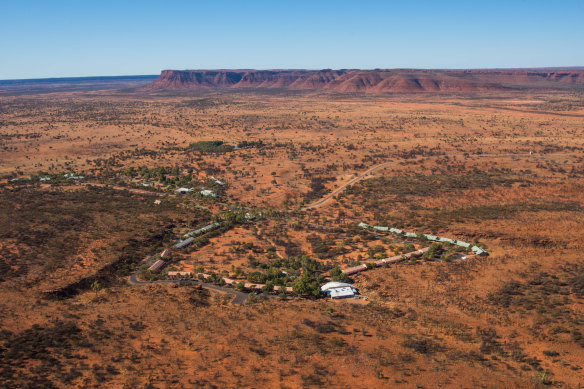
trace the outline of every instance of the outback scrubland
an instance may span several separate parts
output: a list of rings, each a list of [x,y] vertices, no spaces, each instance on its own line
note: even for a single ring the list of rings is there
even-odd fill
[[[98,90],[0,96],[0,324],[0,387],[318,387],[331,385],[350,388],[403,387],[579,387],[584,380],[584,95],[577,91],[488,92],[457,94],[375,95],[280,91],[141,92]],[[244,305],[231,304],[232,295],[186,283],[127,284],[127,280],[146,257],[170,247],[183,233],[218,220],[222,227],[199,237],[185,250],[174,250],[166,270],[160,273],[141,268],[142,280],[163,280],[168,269],[209,273],[218,285],[222,276],[266,285],[262,294],[251,294]],[[482,258],[446,245],[436,245],[425,255],[346,277],[338,270],[428,246],[428,242],[357,227],[360,222],[453,238],[483,246],[491,255]],[[327,278],[352,281],[369,302],[318,298],[311,292]],[[374,166],[386,164],[315,208],[304,209]],[[269,293],[274,285],[293,286],[296,297]],[[179,195],[178,187],[195,190]]]

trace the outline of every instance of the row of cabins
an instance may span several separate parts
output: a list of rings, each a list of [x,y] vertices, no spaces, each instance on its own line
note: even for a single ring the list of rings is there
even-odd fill
[[[170,259],[172,255],[170,250],[168,249],[164,249],[160,254],[160,259],[157,260],[152,263],[148,268],[149,271],[158,271],[162,269],[166,264],[166,261]],[[143,262],[148,263],[152,258],[153,260],[153,256],[148,256]]]
[[[160,259],[158,260],[157,260],[147,269],[150,271],[157,271],[162,269],[166,264],[166,263],[164,260]]]
[[[201,228],[188,232],[182,236],[183,239],[177,242],[172,247],[176,249],[181,249],[188,246],[194,241],[195,237],[201,234],[212,230],[220,226],[220,224],[215,222],[215,223],[210,224]]]
[[[195,230],[189,232],[183,235],[183,238],[193,237],[212,230],[220,226],[220,224],[216,222],[213,223]]]
[[[208,189],[201,188],[199,192],[200,195],[204,197],[212,197],[216,198],[217,194],[213,191]],[[180,194],[186,194],[194,191],[194,189],[192,188],[188,188],[182,187],[177,189],[176,188],[176,192]]]
[[[73,173],[67,173],[63,174],[63,178],[65,178],[69,180],[81,180],[85,179],[85,176],[81,175],[76,175]],[[34,178],[30,177],[21,177],[23,178],[18,178],[10,179],[9,182],[21,182],[30,181]],[[39,178],[38,176],[38,181],[43,182],[47,182],[52,180],[52,177],[48,176],[40,176]]]
[[[489,255],[486,251],[480,247],[463,241],[447,238],[437,236],[428,234],[420,234],[409,232],[405,232],[399,229],[391,227],[377,226],[371,226],[366,223],[361,222],[358,226],[365,229],[373,229],[382,232],[389,232],[400,235],[410,238],[416,238],[423,237],[428,240],[443,243],[449,243],[461,247],[469,249],[477,255],[482,256]]]
[[[379,260],[374,262],[376,267],[380,267],[386,264],[396,263],[405,260],[407,260],[413,257],[418,257],[422,255],[430,249],[428,247],[405,254],[397,255]],[[355,274],[368,269],[367,264],[360,265],[342,270],[342,272],[348,275]]]
[[[191,244],[194,240],[194,237],[189,237],[189,238],[179,241],[173,245],[173,248],[178,249],[180,249],[186,247]]]
[[[189,279],[193,277],[193,273],[184,271],[168,271],[167,276],[171,279],[177,280],[184,279]],[[263,284],[251,283],[244,280],[244,287],[249,290],[262,290],[265,285]],[[222,278],[226,285],[233,286],[242,280],[238,280],[225,277],[226,278]],[[289,294],[293,293],[293,287],[284,287],[283,291]],[[212,276],[208,274],[202,273],[196,273],[197,278],[200,275],[206,279]],[[278,285],[274,286],[274,291],[278,292],[282,291],[282,287]]]
[[[193,231],[191,231],[184,235],[183,236],[184,239],[179,241],[172,246],[175,249],[180,249],[185,247],[191,244],[194,240],[196,236],[214,229],[221,225],[218,223],[213,223]],[[148,271],[158,271],[162,269],[166,264],[166,260],[169,260],[171,257],[171,251],[168,249],[164,249],[160,255],[160,259],[157,260],[148,267]],[[186,275],[187,272],[169,272],[169,276],[172,273],[176,275],[175,273],[186,273],[182,275]]]

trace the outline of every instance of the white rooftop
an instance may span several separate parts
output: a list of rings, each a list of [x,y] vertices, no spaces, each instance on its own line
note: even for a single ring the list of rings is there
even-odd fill
[[[212,176],[211,175],[211,179],[216,183],[219,185],[224,185],[224,182]]]
[[[351,284],[338,282],[330,282],[321,286],[321,291],[325,291],[336,288],[342,288],[346,287],[350,288],[355,289]]]
[[[332,298],[351,297],[355,295],[355,291],[354,288],[350,287],[342,287],[338,288],[334,288],[330,290],[330,297]]]
[[[199,193],[203,196],[208,196],[217,197],[217,195],[211,190],[204,189],[206,190],[201,190]]]

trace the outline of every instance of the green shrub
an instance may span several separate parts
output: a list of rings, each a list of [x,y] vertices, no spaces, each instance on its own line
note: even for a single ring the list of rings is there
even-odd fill
[[[199,141],[190,144],[187,149],[197,151],[204,153],[223,153],[234,150],[233,146],[225,144],[223,141]]]
[[[330,276],[333,281],[340,282],[346,282],[350,279],[349,278],[347,274],[343,273],[341,269],[337,267],[334,267],[334,268],[330,270]]]

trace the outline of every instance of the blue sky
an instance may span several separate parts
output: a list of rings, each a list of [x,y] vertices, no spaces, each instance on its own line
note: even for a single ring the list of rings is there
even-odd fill
[[[0,6],[0,79],[113,75],[157,74],[163,69],[272,68],[424,68],[477,68],[510,67],[584,66],[584,0],[566,1],[497,1],[342,1],[218,1],[91,1],[52,1],[2,0]]]

